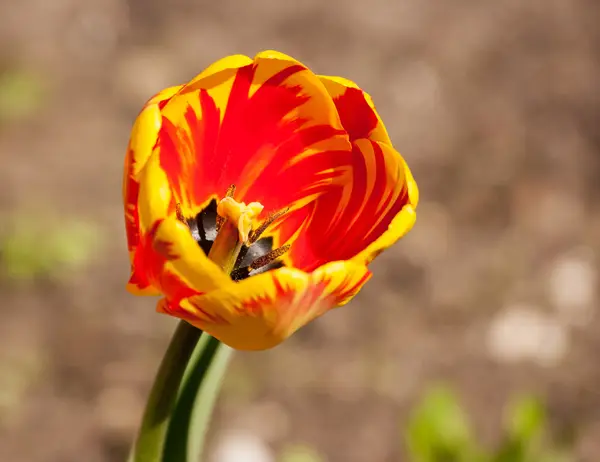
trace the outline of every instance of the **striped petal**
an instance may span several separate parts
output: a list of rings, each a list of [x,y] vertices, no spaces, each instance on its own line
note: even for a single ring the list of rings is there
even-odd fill
[[[162,293],[172,300],[178,300],[193,293],[200,293],[233,284],[230,278],[215,263],[208,259],[192,236],[188,227],[177,219],[174,206],[172,191],[165,172],[161,167],[158,151],[156,149],[140,174],[139,203],[138,212],[141,244],[136,248],[133,263],[133,273],[127,288],[134,293]]]
[[[134,123],[125,159],[123,186],[123,196],[125,211],[125,224],[128,247],[131,261],[133,261],[135,250],[140,240],[139,231],[138,202],[139,190],[139,175],[151,154],[157,139],[161,123],[160,105],[169,100],[182,86],[177,86],[163,90],[148,101]]]
[[[348,302],[360,289],[372,275],[365,266],[354,262],[332,262],[309,274],[296,269],[282,268],[255,276],[228,287],[201,295],[195,295],[183,300],[179,304],[163,299],[158,303],[158,311],[182,318],[234,348],[242,350],[259,350],[271,348],[283,341],[301,327],[330,309]]]
[[[402,157],[389,144],[363,139],[353,141],[353,166],[350,176],[344,186],[333,188],[304,209],[306,220],[301,227],[302,231],[295,236],[291,249],[286,255],[285,260],[289,265],[309,271],[330,261],[355,259],[365,264],[369,262],[384,249],[399,239],[411,229],[415,220],[415,210],[418,199],[418,191],[412,175]]]
[[[385,127],[377,111],[370,95],[359,88],[357,84],[349,80],[340,77],[326,76],[319,76],[325,87],[332,97],[342,122],[344,128],[348,133],[351,140],[355,140],[365,138],[385,143],[392,144]]]
[[[320,195],[347,169],[351,161],[351,147],[332,100],[321,81],[302,64],[285,55],[275,52],[262,52],[253,59],[236,56],[219,61],[193,80],[165,105],[158,145],[161,163],[184,215],[193,217],[213,198],[222,197],[231,183],[237,185],[236,200],[263,203],[266,212],[290,206],[293,212]]]
[[[406,163],[394,148],[369,95],[348,79],[316,75],[291,57],[269,50],[252,59],[239,54],[215,62],[187,84],[162,91],[148,102],[135,122],[125,163],[124,194],[127,235],[133,272],[127,288],[134,293],[163,294],[157,310],[182,318],[236,349],[259,350],[275,346],[310,321],[334,307],[347,303],[371,277],[367,263],[410,230],[414,223],[419,190]],[[273,238],[272,248],[292,244],[283,259],[286,266],[236,282],[207,257],[180,216],[194,217],[213,199],[222,199],[231,184],[236,184],[235,201],[261,203],[266,212],[290,209],[267,228],[260,238]]]
[[[418,189],[411,172],[401,155],[393,149],[391,141],[370,96],[351,81],[340,77],[319,76],[334,101],[344,128],[348,132],[353,148],[352,166],[337,180],[336,187],[329,189],[327,193],[297,212],[291,220],[284,220],[279,224],[274,237],[277,247],[286,243],[293,245],[285,258],[287,264],[309,271],[330,261],[353,258],[367,264],[380,253],[407,233],[412,227],[416,218],[415,211],[418,201]]]

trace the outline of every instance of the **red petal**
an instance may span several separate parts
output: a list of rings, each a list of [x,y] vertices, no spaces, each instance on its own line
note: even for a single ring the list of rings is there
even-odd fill
[[[290,268],[282,268],[257,275],[226,287],[182,300],[179,305],[162,300],[158,303],[158,310],[184,319],[234,348],[245,350],[259,350],[273,347],[282,341],[304,325],[333,308],[346,303],[355,295],[372,275],[364,264],[352,262],[334,262],[317,269],[313,274]]]
[[[376,115],[368,104],[361,90],[353,88],[347,88],[343,94],[334,99],[337,108],[343,125],[350,136],[351,141],[361,138],[368,138],[370,133],[376,128],[378,121]]]
[[[139,240],[140,230],[138,207],[139,185],[139,174],[145,165],[150,156],[156,142],[161,121],[160,109],[181,87],[177,86],[165,89],[154,96],[148,101],[136,119],[132,131],[125,159],[123,183],[123,196],[125,212],[125,223],[128,248],[132,259]]]
[[[135,251],[133,262],[133,273],[129,282],[129,288],[136,293],[143,292],[155,294],[162,293],[169,294],[169,298],[175,303],[190,296],[202,293],[190,287],[172,269],[167,267],[167,263],[180,258],[173,249],[173,243],[161,240],[157,236],[158,231],[163,222],[158,220],[148,232],[143,234]]]
[[[194,91],[184,92],[171,100],[163,110],[164,117],[159,139],[161,166],[167,173],[176,197],[186,214],[193,214],[211,198],[224,195],[229,185],[236,184],[236,200],[261,202],[268,213],[290,205],[298,208],[323,192],[351,161],[350,146],[332,101],[320,80],[302,65],[290,59],[263,58],[256,59],[254,64],[240,67],[234,74],[223,72],[211,76],[203,88],[201,79],[194,82]]]
[[[308,272],[327,262],[352,259],[380,237],[388,228],[393,219],[410,202],[405,164],[400,155],[387,144],[361,139],[356,142],[353,151],[354,160],[351,180],[346,185],[331,190],[306,207],[304,211],[307,221],[288,253],[287,258],[292,265]]]
[[[367,138],[373,141],[377,141],[392,144],[384,125],[377,112],[371,97],[350,80],[339,77],[327,76],[319,76],[321,80],[332,97],[337,109],[344,127],[353,141],[362,138]]]

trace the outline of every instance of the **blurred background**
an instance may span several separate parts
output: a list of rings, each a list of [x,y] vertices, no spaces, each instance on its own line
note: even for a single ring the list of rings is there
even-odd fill
[[[25,0],[0,3],[0,454],[0,460],[14,462],[123,462],[139,421],[151,381],[176,322],[154,312],[155,299],[130,297],[124,290],[129,268],[123,228],[121,185],[123,159],[132,121],[147,98],[161,88],[184,82],[221,56],[276,48],[299,59],[318,73],[346,76],[371,93],[396,146],[407,159],[421,188],[418,223],[410,235],[373,263],[374,278],[350,305],[327,314],[272,351],[235,355],[219,404],[210,446],[211,462],[472,462],[481,460],[534,461],[600,461],[600,348],[598,298],[600,234],[600,81],[600,4],[595,0],[445,0],[218,1],[178,0]]]

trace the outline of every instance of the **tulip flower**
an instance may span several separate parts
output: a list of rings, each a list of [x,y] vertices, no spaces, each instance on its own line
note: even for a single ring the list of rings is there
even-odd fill
[[[160,295],[157,310],[184,320],[237,350],[259,350],[274,347],[307,323],[327,312],[350,301],[370,278],[369,262],[408,232],[414,224],[419,189],[405,161],[395,149],[369,95],[348,79],[316,75],[301,63],[281,53],[266,50],[253,58],[237,55],[218,60],[186,84],[165,89],[148,101],[134,123],[125,161],[124,198],[127,238],[132,271],[127,290],[138,295]]]

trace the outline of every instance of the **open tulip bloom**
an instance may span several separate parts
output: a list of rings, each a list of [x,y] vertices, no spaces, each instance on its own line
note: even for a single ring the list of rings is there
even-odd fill
[[[218,60],[186,84],[165,89],[146,102],[134,125],[125,160],[124,193],[126,231],[132,270],[127,290],[138,295],[160,295],[157,311],[178,317],[236,350],[259,350],[274,347],[316,317],[351,300],[371,277],[368,265],[376,256],[407,233],[415,223],[418,189],[408,166],[393,145],[369,95],[351,81],[338,77],[319,76],[289,56],[268,50],[253,58],[237,55]]]

